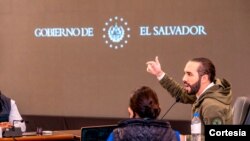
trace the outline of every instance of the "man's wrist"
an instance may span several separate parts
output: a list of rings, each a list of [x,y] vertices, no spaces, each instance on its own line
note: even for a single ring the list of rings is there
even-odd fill
[[[165,73],[163,72],[161,72],[156,75],[158,80],[160,80],[164,77]]]

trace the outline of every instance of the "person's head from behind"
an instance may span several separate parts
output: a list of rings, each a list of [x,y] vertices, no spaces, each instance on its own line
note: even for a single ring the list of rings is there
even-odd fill
[[[130,99],[129,107],[128,110],[130,118],[145,118],[156,119],[159,115],[161,110],[159,106],[159,101],[156,92],[150,88],[146,86],[142,86],[134,91]]]
[[[214,82],[216,73],[215,67],[211,60],[204,58],[200,57],[202,58],[195,58],[188,61],[184,69],[184,73],[183,80],[185,90],[190,94],[200,94],[206,87],[206,86],[212,82]]]

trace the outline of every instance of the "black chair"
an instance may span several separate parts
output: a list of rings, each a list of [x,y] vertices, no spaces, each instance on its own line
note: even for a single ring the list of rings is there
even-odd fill
[[[238,125],[250,125],[250,98],[245,96],[239,96],[241,97],[237,97],[233,106],[233,124]]]

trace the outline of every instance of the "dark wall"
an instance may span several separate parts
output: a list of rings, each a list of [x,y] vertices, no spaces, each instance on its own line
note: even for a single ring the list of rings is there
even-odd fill
[[[250,68],[250,50],[249,46],[250,20],[249,0],[230,1],[226,0],[215,1],[207,0],[184,0],[180,1],[168,0],[125,0],[121,1],[113,0],[102,1],[98,0],[41,0],[37,1],[23,0],[0,1],[0,88],[2,93],[16,100],[21,114],[34,115],[97,117],[127,118],[128,99],[133,90],[143,85],[151,86],[158,94],[163,113],[175,101],[159,84],[156,78],[146,72],[146,62],[158,56],[164,70],[178,82],[182,84],[183,69],[187,60],[196,57],[209,57],[217,67],[217,77],[226,79],[232,84],[233,96],[248,95],[250,89],[248,85]],[[178,104],[164,118],[178,120],[190,120],[190,105]],[[43,29],[40,34],[36,31]]]
[[[38,116],[28,115],[24,115],[23,118],[27,121],[26,125],[27,129],[27,132],[37,131],[36,130],[37,127],[41,127],[44,130],[53,130],[51,131],[58,130],[79,130],[82,128],[80,127],[89,126],[96,126],[105,125],[116,124],[120,121],[125,119],[123,118],[115,118],[87,117],[75,117],[55,116]],[[167,120],[165,121],[169,121],[173,129],[180,131],[180,133],[185,134],[190,134],[190,121],[188,120]]]

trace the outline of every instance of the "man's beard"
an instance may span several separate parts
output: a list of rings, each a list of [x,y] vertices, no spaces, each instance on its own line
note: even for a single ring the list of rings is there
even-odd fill
[[[199,91],[200,87],[201,78],[199,77],[198,81],[192,85],[186,83],[190,88],[191,91],[187,93],[190,95],[194,95]]]

